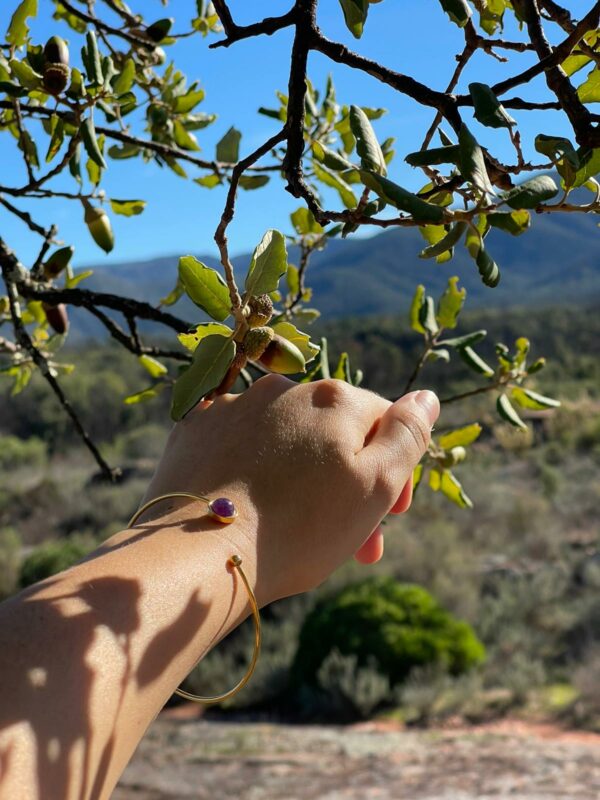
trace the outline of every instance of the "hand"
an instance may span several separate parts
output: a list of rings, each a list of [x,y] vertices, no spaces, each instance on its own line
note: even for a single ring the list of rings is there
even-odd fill
[[[410,503],[412,489],[411,474],[429,444],[431,427],[439,415],[439,403],[433,392],[412,392],[394,403],[335,379],[298,384],[276,374],[261,379],[242,395],[224,395],[198,406],[174,427],[145,500],[173,491],[232,498],[241,516],[222,533],[238,546],[248,572],[248,559],[254,565],[255,589],[261,605],[317,586],[353,554],[368,564],[382,556],[383,539],[379,524],[389,511],[402,512]],[[198,515],[196,503],[186,509],[190,515]]]

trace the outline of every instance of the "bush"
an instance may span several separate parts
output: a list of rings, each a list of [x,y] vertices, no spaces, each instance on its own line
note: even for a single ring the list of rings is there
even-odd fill
[[[21,542],[19,535],[16,530],[10,527],[0,528],[0,600],[8,596],[16,589],[19,575],[19,569]]]
[[[342,655],[356,656],[356,667],[376,667],[392,686],[402,683],[414,668],[435,665],[455,676],[484,661],[485,649],[468,624],[453,617],[424,589],[416,585],[399,583],[388,577],[370,579],[350,586],[337,594],[320,602],[307,617],[301,630],[298,648],[292,668],[292,680],[297,685],[318,685],[320,668],[330,654],[337,649]]]
[[[46,461],[46,448],[44,442],[36,437],[32,437],[28,439],[22,439],[16,436],[10,435],[5,435],[0,438],[0,470],[13,470],[22,467],[26,467],[30,469],[43,466]]]
[[[26,557],[21,566],[19,578],[20,585],[23,588],[42,580],[66,569],[73,565],[89,552],[91,547],[78,540],[69,539],[69,540],[51,542],[37,548]]]

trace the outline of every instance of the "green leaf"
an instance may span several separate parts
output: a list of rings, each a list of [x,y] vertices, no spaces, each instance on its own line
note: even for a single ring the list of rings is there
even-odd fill
[[[299,235],[318,234],[323,233],[323,228],[315,219],[313,214],[308,208],[301,206],[293,212],[290,216],[291,221],[296,231]]]
[[[141,152],[141,148],[135,145],[126,143],[121,146],[113,145],[108,149],[108,154],[112,159],[121,160],[131,158],[136,156]]]
[[[60,150],[64,140],[64,124],[63,120],[55,115],[52,116],[51,123],[51,127],[52,133],[46,157],[46,163],[50,163]]]
[[[310,147],[315,158],[329,168],[335,171],[346,171],[355,169],[354,165],[345,158],[336,152],[329,149],[320,142],[315,140]]]
[[[190,151],[197,151],[200,149],[195,136],[187,130],[180,120],[176,119],[173,123],[173,134],[175,142],[182,149]]]
[[[460,336],[447,339],[441,340],[436,344],[450,347],[454,347],[458,348],[472,345],[482,340],[487,334],[487,330],[480,330]]]
[[[291,342],[301,351],[306,363],[311,360],[320,352],[320,347],[310,341],[310,335],[298,330],[294,325],[286,321],[280,321],[272,325],[273,330],[279,335]]]
[[[146,30],[146,34],[154,43],[159,43],[167,37],[174,21],[172,18],[165,18],[157,21],[150,25]]]
[[[429,247],[425,248],[419,255],[420,259],[428,256],[425,254],[430,252],[430,248],[436,247],[441,241],[445,239],[448,233],[448,226],[442,225],[419,225],[419,232],[428,243]],[[433,254],[437,263],[444,263],[452,259],[454,252],[453,247],[447,248],[443,245],[440,251]]]
[[[159,395],[166,387],[166,383],[163,382],[157,383],[152,386],[124,397],[124,403],[130,405],[148,401]]]
[[[201,186],[211,189],[214,188],[222,183],[221,179],[219,175],[215,173],[194,179],[194,182]]]
[[[521,419],[511,404],[507,395],[501,394],[497,399],[496,405],[498,413],[500,417],[515,427],[523,430],[527,430],[527,426]]]
[[[587,103],[600,102],[600,69],[596,66],[588,75],[585,81],[577,88],[577,95],[582,103]]]
[[[423,464],[419,463],[414,469],[412,478],[413,484],[413,491],[415,491],[421,481],[423,473]]]
[[[239,150],[242,133],[232,126],[216,145],[216,161],[226,163],[236,163],[239,159]]]
[[[179,341],[189,352],[194,352],[202,339],[211,335],[230,336],[234,333],[228,326],[220,323],[212,322],[198,324],[195,329],[186,333],[181,333],[177,335]]]
[[[517,123],[507,112],[501,104],[493,91],[488,85],[482,83],[472,82],[468,87],[474,106],[474,116],[480,123],[488,127],[497,128],[510,128]]]
[[[204,100],[205,92],[201,89],[190,87],[186,94],[176,97],[174,103],[174,112],[181,114],[185,114],[193,110],[198,104]]]
[[[17,79],[21,86],[29,90],[34,90],[40,88],[42,83],[42,76],[37,73],[27,62],[16,59],[11,59],[9,63],[12,73]]]
[[[440,0],[440,3],[443,9],[449,16],[452,21],[462,28],[466,25],[472,14],[472,12],[466,0]]]
[[[528,211],[523,209],[513,211],[508,213],[500,212],[495,212],[488,215],[487,220],[491,226],[509,233],[514,236],[518,236],[525,232],[530,227],[531,221],[531,217]]]
[[[488,253],[482,243],[480,250],[475,259],[477,267],[483,282],[487,286],[493,288],[497,286],[500,280],[500,273],[498,265],[496,263]]]
[[[523,408],[535,410],[545,410],[551,408],[556,408],[562,406],[560,401],[537,393],[531,390],[520,387],[514,387],[511,392],[511,397]]]
[[[440,436],[438,443],[441,448],[447,450],[457,446],[465,447],[473,443],[480,435],[482,428],[479,423],[474,423],[454,430]]]
[[[349,361],[349,357],[347,352],[343,352],[340,356],[340,358],[336,367],[332,374],[332,378],[344,381],[350,383],[352,383]]]
[[[461,484],[450,470],[444,469],[441,474],[440,485],[439,490],[451,501],[461,508],[465,509],[469,509],[473,508],[473,503],[464,491]]]
[[[438,165],[448,163],[458,164],[460,160],[460,150],[459,145],[454,144],[446,146],[417,151],[409,154],[405,157],[405,161],[410,165],[416,167]]]
[[[400,210],[410,213],[417,222],[440,224],[444,218],[444,210],[438,206],[423,201],[416,195],[409,192],[381,175],[361,169],[360,174],[364,185],[376,192],[380,197]]]
[[[467,227],[467,223],[459,222],[453,225],[444,237],[437,242],[424,249],[419,255],[420,258],[426,258],[437,257],[452,249],[459,240]]]
[[[313,161],[313,170],[317,179],[326,185],[336,189],[342,201],[346,208],[353,209],[357,206],[357,199],[350,187],[343,178],[336,173],[330,171],[326,167]]]
[[[268,175],[241,175],[239,179],[239,186],[245,190],[254,190],[262,187],[268,183],[270,179]]]
[[[538,134],[534,139],[535,150],[547,156],[554,161],[557,156],[564,157],[571,163],[572,167],[576,170],[580,167],[579,157],[577,152],[569,139],[562,137],[551,136],[543,134]]]
[[[430,351],[427,355],[427,360],[434,361],[443,361],[447,363],[450,361],[450,354],[448,350],[444,348],[438,348],[436,347]]]
[[[224,280],[217,271],[207,266],[192,256],[185,256],[179,259],[178,273],[186,293],[195,304],[201,308],[215,320],[222,321],[231,314],[231,302],[228,288]]]
[[[111,199],[110,202],[111,207],[114,213],[129,217],[141,214],[143,212],[146,205],[146,201],[140,200],[123,200]]]
[[[17,7],[12,16],[7,30],[6,39],[7,43],[16,47],[19,47],[26,43],[29,34],[29,30],[27,22],[28,18],[36,16],[38,12],[38,5],[37,0],[23,0]]]
[[[600,173],[600,148],[596,148],[592,150],[580,150],[578,153],[581,168],[577,171],[575,179],[572,184],[573,187],[578,187],[584,185],[590,179]]]
[[[158,378],[168,373],[167,367],[157,360],[147,355],[142,355],[138,357],[140,363],[153,378]]]
[[[106,169],[107,166],[99,146],[96,136],[94,123],[90,114],[82,123],[80,130],[81,135],[84,146],[91,160],[102,169]]]
[[[558,193],[558,189],[554,181],[550,176],[544,175],[531,179],[516,187],[504,195],[503,199],[511,208],[518,209],[534,209],[542,203],[555,197]]]
[[[425,292],[425,286],[420,284],[416,288],[410,307],[409,316],[411,328],[417,332],[423,334],[426,332],[420,320],[421,310],[424,304]]]
[[[136,71],[135,61],[130,57],[128,57],[117,75],[113,80],[112,86],[115,94],[120,95],[130,91],[134,82]]]
[[[433,298],[430,296],[426,296],[419,312],[419,320],[426,332],[433,336],[438,333],[439,329],[436,319],[435,310],[435,306]]]
[[[485,194],[496,194],[488,176],[482,149],[465,124],[462,124],[459,133],[459,141],[460,157],[459,168],[462,176],[468,181]]]
[[[356,140],[356,148],[358,156],[361,158],[361,164],[362,168],[385,176],[387,172],[385,159],[373,128],[365,112],[359,107],[355,105],[350,106],[349,118],[351,130]]]
[[[494,376],[494,370],[468,345],[459,348],[458,351],[461,358],[468,366],[476,372],[490,378]]]
[[[102,87],[104,80],[100,54],[98,48],[96,36],[94,31],[88,29],[86,36],[86,45],[82,50],[82,57],[88,80],[92,83]]]
[[[466,296],[466,288],[458,289],[457,287],[459,276],[453,276],[448,279],[448,285],[445,291],[440,298],[438,306],[437,321],[440,327],[447,328],[455,328],[457,323],[458,316],[464,303]]]
[[[173,389],[171,416],[176,421],[180,420],[207,394],[218,386],[226,375],[227,371],[235,356],[235,345],[232,339],[217,335],[213,335],[203,338],[194,352],[192,364],[178,378]]]
[[[352,34],[356,39],[360,39],[362,35],[367,17],[369,8],[369,0],[339,0],[340,4],[342,8],[346,25]]]
[[[265,234],[254,252],[245,281],[245,288],[248,295],[258,295],[271,292],[277,289],[280,277],[287,271],[287,255],[284,236],[277,230],[270,229]]]

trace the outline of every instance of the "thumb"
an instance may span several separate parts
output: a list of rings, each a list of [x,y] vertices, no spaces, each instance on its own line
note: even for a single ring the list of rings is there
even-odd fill
[[[375,485],[391,498],[389,504],[393,504],[429,445],[432,427],[440,412],[439,400],[432,391],[423,390],[409,393],[390,405],[381,418],[379,425],[374,436],[361,453],[361,457],[367,459],[370,469],[374,471]]]

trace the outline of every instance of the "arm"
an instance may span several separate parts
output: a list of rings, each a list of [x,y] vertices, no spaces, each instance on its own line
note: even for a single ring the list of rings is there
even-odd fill
[[[392,405],[373,394],[333,380],[300,385],[274,375],[259,382],[242,396],[226,395],[193,411],[173,431],[145,499],[176,490],[232,498],[241,516],[225,528],[207,519],[204,506],[170,499],[148,510],[133,529],[118,533],[77,566],[20,594],[0,606],[0,674],[3,682],[0,721],[0,798],[107,799],[145,730],[195,662],[250,613],[246,593],[226,563],[231,554],[238,553],[260,605],[315,587],[353,553],[364,562],[375,561],[382,553],[382,534],[377,524],[389,510],[403,511],[410,502],[410,474],[425,449],[439,407],[432,393],[414,393]]]

